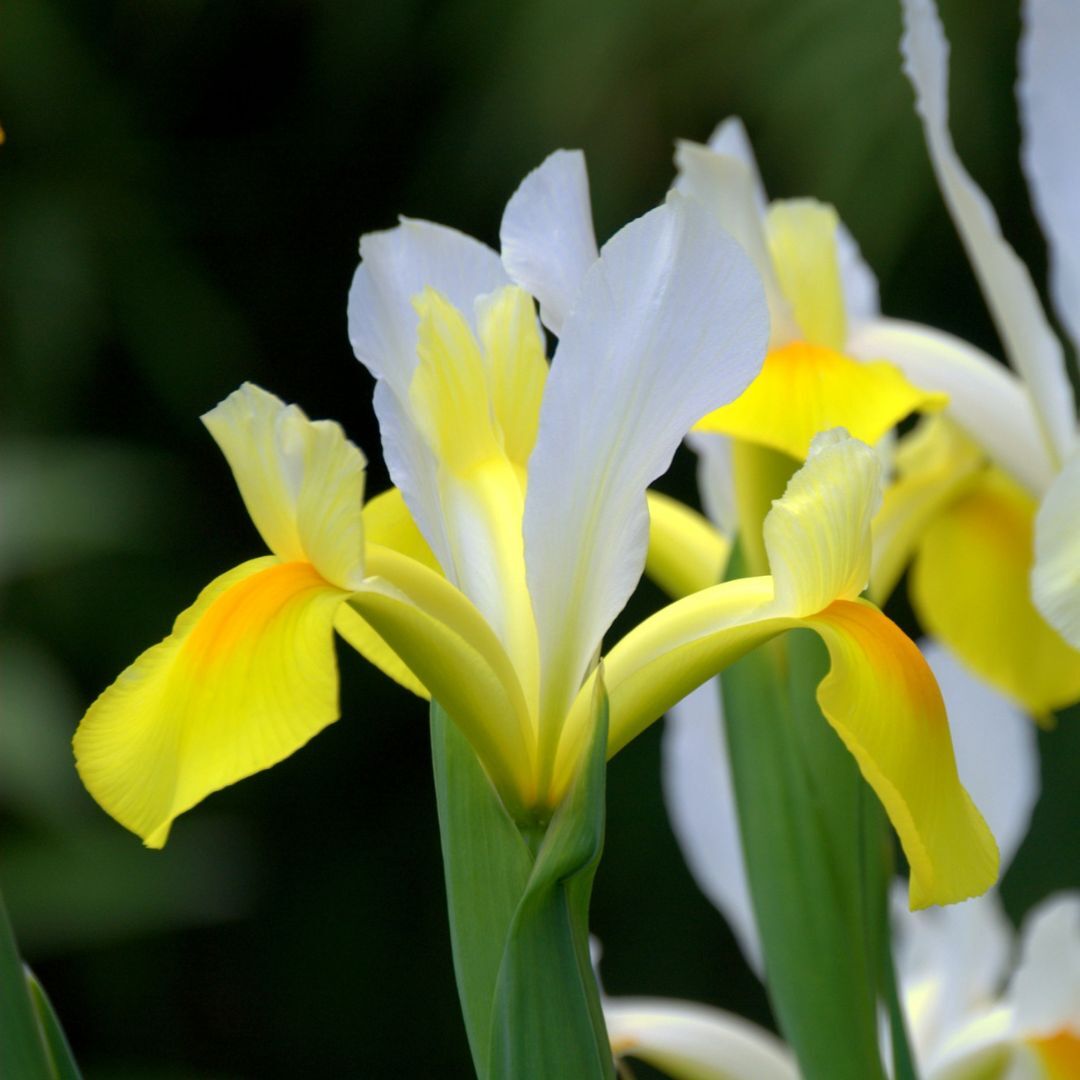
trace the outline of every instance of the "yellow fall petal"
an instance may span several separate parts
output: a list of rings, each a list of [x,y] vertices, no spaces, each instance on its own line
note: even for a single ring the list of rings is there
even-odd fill
[[[346,590],[355,587],[363,579],[364,530],[362,513],[366,459],[345,437],[340,425],[330,421],[311,421],[296,405],[286,405],[275,396],[248,382],[201,418],[229,462],[248,512],[270,550],[284,561],[309,561],[326,580]]]
[[[1036,506],[1031,496],[995,466],[984,471],[966,492],[925,527],[910,574],[909,590],[919,621],[928,632],[945,643],[968,667],[1039,717],[1080,699],[1080,652],[1068,645],[1035,608],[1031,598],[1029,578],[1033,561],[1033,525]]]
[[[771,204],[766,215],[766,232],[774,269],[782,290],[806,341],[833,349],[840,349],[846,339],[846,317],[836,240],[839,218],[834,208],[811,199],[779,200]]]
[[[818,688],[818,700],[824,715],[857,761],[861,772],[881,800],[899,837],[911,868],[909,898],[912,909],[960,901],[987,891],[997,878],[998,856],[995,839],[958,779],[944,703],[931,671],[915,645],[883,614],[867,602],[840,600],[805,622],[820,634],[831,656],[831,670]]]
[[[1063,1029],[1053,1034],[1029,1038],[1025,1041],[1038,1060],[1044,1071],[1045,1080],[1073,1080],[1080,1075],[1080,1038],[1073,1030]]]
[[[153,847],[164,845],[173,819],[212,792],[283,760],[338,717],[338,683],[333,641],[333,619],[346,594],[323,579],[310,564],[266,557],[245,563],[213,581],[177,620],[169,637],[146,651],[92,704],[73,739],[78,771],[88,790],[107,812]]]
[[[911,384],[897,367],[884,361],[858,362],[826,346],[795,342],[769,353],[758,376],[738,399],[707,415],[695,426],[695,430],[715,432],[778,450],[798,460],[805,459],[812,439],[818,432],[840,426],[862,441],[874,445],[901,420],[913,412],[941,409],[947,402],[947,395],[923,391]]]
[[[646,574],[671,597],[678,598],[716,584],[720,581],[730,553],[730,542],[704,516],[677,500],[650,490],[647,494],[650,524],[646,568]]]
[[[945,415],[939,414],[925,419],[911,432],[899,441],[894,457],[897,479],[886,489],[881,507],[873,522],[873,552],[869,596],[881,607],[891,594],[932,520],[945,509],[973,482],[985,462],[980,449]]]
[[[764,534],[773,576],[730,581],[676,600],[631,631],[604,659],[604,677],[610,704],[609,755],[616,752],[679,699],[755,647],[790,628],[809,627],[823,637],[832,657],[832,670],[818,689],[822,710],[851,751],[890,815],[912,864],[912,903],[918,905],[953,902],[989,888],[997,871],[997,854],[991,835],[959,783],[942,700],[932,675],[914,645],[874,607],[856,599],[869,573],[871,520],[879,497],[879,460],[871,448],[838,432],[826,432],[815,441],[810,456],[765,520]],[[586,738],[588,683],[575,701],[560,744],[556,776],[564,784]]]

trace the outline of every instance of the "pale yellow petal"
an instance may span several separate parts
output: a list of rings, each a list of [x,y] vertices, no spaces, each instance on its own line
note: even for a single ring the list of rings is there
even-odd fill
[[[364,505],[363,514],[366,542],[389,548],[407,556],[435,571],[441,572],[438,562],[420,531],[405,502],[400,489],[394,487],[372,498]]]
[[[1038,717],[1080,699],[1080,651],[1069,646],[1033,606],[1029,582],[1034,556],[1033,547],[1034,499],[998,468],[989,468],[956,500],[925,527],[909,579],[911,599],[923,628],[946,644],[975,673],[1011,697]]]
[[[701,514],[675,499],[650,490],[647,495],[650,522],[646,574],[670,596],[677,598],[718,583],[721,579],[730,553],[730,542]]]
[[[837,599],[854,599],[865,588],[870,572],[871,522],[881,500],[880,459],[870,447],[838,430],[821,434],[813,442],[806,465],[791,478],[783,497],[775,502],[764,523],[764,540],[775,585],[775,614],[804,616],[821,610]]]
[[[538,323],[532,298],[521,288],[509,286],[477,302],[477,322],[491,381],[491,406],[502,437],[504,452],[513,463],[524,469],[536,439],[541,401],[548,372],[544,339]]]
[[[855,437],[872,445],[912,412],[938,410],[947,403],[947,395],[923,391],[909,382],[897,367],[884,361],[856,361],[830,348],[799,342],[770,352],[759,375],[745,392],[733,402],[707,415],[694,428],[698,431],[715,432],[784,452],[797,460],[805,459],[812,439],[818,432],[842,425]]]
[[[428,288],[413,301],[420,318],[417,345],[419,361],[410,382],[409,397],[413,414],[419,428],[443,467],[455,474],[461,475],[503,456],[499,437],[494,427],[485,361],[464,315],[433,289]]]
[[[362,512],[366,460],[361,452],[346,439],[340,425],[329,421],[311,422],[296,405],[287,406],[273,395],[248,382],[201,418],[229,462],[250,516],[270,550],[284,561],[304,560],[313,564],[324,579],[344,589],[354,588],[363,578],[364,534]]]
[[[267,557],[247,562],[212,582],[177,620],[167,639],[143,653],[90,707],[74,738],[77,767],[85,786],[107,812],[153,847],[164,845],[173,819],[214,791],[272,765],[293,753],[338,716],[338,683],[333,641],[334,616],[346,594],[321,578],[309,564]]]
[[[766,217],[768,244],[776,276],[806,341],[833,349],[842,349],[846,336],[846,316],[836,237],[839,220],[834,208],[811,199],[778,200],[770,205]]]
[[[369,560],[372,577],[350,599],[350,606],[362,616],[464,731],[508,804],[518,807],[531,805],[536,798],[533,753],[535,731],[519,678],[497,635],[467,597],[441,575],[392,550],[369,546]]]
[[[869,595],[876,604],[884,605],[918,546],[929,523],[952,503],[974,480],[984,463],[981,450],[944,414],[925,419],[898,443],[894,457],[896,477],[886,489],[881,507],[873,521],[873,554]]]

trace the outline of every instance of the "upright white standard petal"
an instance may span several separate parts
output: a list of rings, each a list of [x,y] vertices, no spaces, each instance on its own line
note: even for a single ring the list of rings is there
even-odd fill
[[[1035,726],[1007,699],[967,671],[942,644],[924,639],[919,647],[933,671],[944,699],[960,778],[997,840],[1003,875],[1028,831],[1031,814],[1040,792],[1039,761]]]
[[[746,168],[750,175],[755,204],[762,219],[766,211],[768,199],[749,137],[740,117],[728,117],[718,125],[708,140],[708,148],[718,154],[733,158],[741,162]]]
[[[764,962],[745,869],[727,749],[719,681],[715,679],[704,683],[669,711],[664,728],[662,758],[664,795],[671,825],[688,866],[700,889],[724,916],[732,930],[750,967],[764,981]]]
[[[708,208],[722,228],[731,234],[749,256],[762,279],[769,310],[771,345],[781,345],[799,336],[798,328],[776,275],[764,224],[763,190],[751,157],[748,161],[741,151],[738,156],[731,156],[692,142],[679,141],[676,148],[675,161],[678,172],[674,190],[690,196]],[[719,141],[745,143],[744,133]]]
[[[556,150],[524,179],[506,206],[500,229],[500,242],[503,264],[510,277],[539,301],[542,322],[556,335],[561,335],[562,326],[573,305],[586,273],[598,257],[584,155],[580,151]]]
[[[1076,439],[1076,411],[1072,389],[1067,377],[1061,345],[1050,328],[1028,270],[1004,238],[992,206],[964,168],[956,152],[948,127],[948,46],[933,0],[904,0],[905,31],[901,46],[905,59],[905,70],[915,89],[917,109],[921,117],[933,165],[941,190],[971,261],[1013,367],[1020,373],[1035,404],[1043,436],[1056,466],[1068,456]]]
[[[942,1065],[955,1058],[954,1036],[984,1011],[997,994],[1009,964],[1013,934],[996,891],[959,904],[913,912],[908,909],[906,889],[897,882],[890,895],[897,977],[915,1055],[924,1076],[937,1076]],[[961,1060],[971,1048],[964,1047]]]
[[[1007,997],[1015,1010],[1016,1028],[1026,1034],[1052,1035],[1065,1029],[1080,1037],[1080,893],[1064,892],[1052,896],[1032,910],[1025,919],[1022,930],[1021,959],[1007,993]]]
[[[1050,289],[1060,319],[1071,334],[1074,344],[1080,347],[1080,127],[1077,123],[1076,108],[1080,98],[1080,6],[1073,0],[1026,0],[1024,7],[1024,31],[1020,42],[1018,92],[1023,139],[1021,155],[1036,211],[1049,245]]]
[[[625,603],[643,571],[648,541],[647,486],[667,468],[678,445],[697,419],[740,394],[761,368],[769,328],[761,283],[746,255],[700,205],[673,192],[667,203],[622,229],[606,246],[588,274],[555,354],[541,409],[538,437],[531,459],[523,526],[527,575],[537,623],[542,676],[541,741],[545,723],[559,728],[608,627]]]
[[[353,278],[348,301],[349,338],[356,356],[377,380],[374,401],[386,461],[393,482],[401,491],[423,535],[442,565],[449,566],[449,549],[436,490],[436,461],[416,427],[408,407],[410,382],[418,361],[417,340],[419,317],[412,300],[427,288],[434,288],[466,316],[475,334],[475,300],[510,283],[497,254],[481,243],[451,228],[419,220],[403,219],[399,227],[363,236],[360,244],[361,262]]]
[[[1032,572],[1032,594],[1035,605],[1046,620],[1074,647],[1080,649],[1080,450],[1072,456],[1048,490],[1036,516],[1035,529],[1035,562]]]
[[[901,320],[878,318],[854,327],[847,344],[848,354],[863,360],[886,359],[900,367],[911,382],[924,389],[949,393],[947,413],[984,448],[991,458],[1034,494],[1040,495],[1052,481],[1056,469],[1040,432],[1034,407],[1019,378],[984,352],[945,332]]]
[[[614,998],[603,1001],[604,1015],[613,1052],[618,1059],[624,1056],[637,1058],[660,1069],[674,1080],[798,1080],[799,1072],[789,1051],[771,1033],[733,1014],[703,1005],[680,1001],[644,998]]]
[[[738,525],[730,438],[715,432],[697,431],[687,435],[687,443],[698,456],[697,482],[702,505],[706,515],[723,535],[729,539],[734,537]]]
[[[427,288],[435,289],[468,318],[475,334],[474,303],[477,298],[510,283],[498,255],[484,244],[452,228],[420,220],[403,219],[396,228],[363,236],[360,243],[361,262],[353,278],[348,301],[348,329],[353,351],[375,378],[387,382],[402,401],[407,400],[409,383],[417,363],[417,331],[420,320],[412,300]]]

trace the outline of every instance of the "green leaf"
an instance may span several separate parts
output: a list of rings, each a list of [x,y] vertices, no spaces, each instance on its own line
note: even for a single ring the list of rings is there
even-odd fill
[[[25,968],[19,955],[3,902],[0,897],[0,1075],[25,1080],[78,1080],[79,1075],[55,1015],[35,977]]]
[[[608,711],[606,696],[601,693],[595,712],[592,742],[571,789],[555,813],[544,836],[530,879],[512,923],[497,986],[490,1076],[510,1078],[613,1077],[612,1057],[589,953],[588,908],[595,873],[604,842],[606,759]]]
[[[827,667],[827,656],[815,635],[800,630],[753,652],[725,671],[722,681],[726,729],[749,883],[764,952],[768,988],[781,1029],[796,1054],[805,1080],[881,1080],[884,1076],[878,1049],[876,997],[884,905],[884,835],[879,811],[854,762],[816,707],[816,688]],[[741,554],[736,550],[728,576],[742,574]]]
[[[32,972],[27,968],[26,975],[27,985],[32,1005],[43,1036],[45,1046],[52,1068],[51,1075],[58,1080],[81,1080],[81,1074],[76,1064],[66,1037],[49,999],[40,983]]]
[[[431,711],[433,759],[451,937],[458,990],[476,1073],[486,1075],[492,1008],[496,983],[510,925],[533,868],[533,857],[521,833],[505,809],[469,743],[447,714],[433,701]]]
[[[456,977],[476,1072],[484,1080],[561,1076],[580,1078],[613,1077],[613,1066],[588,947],[588,909],[594,873],[603,847],[607,706],[604,698],[598,708],[592,743],[573,786],[548,823],[516,823],[506,811],[464,736],[437,705],[432,706],[433,757]]]

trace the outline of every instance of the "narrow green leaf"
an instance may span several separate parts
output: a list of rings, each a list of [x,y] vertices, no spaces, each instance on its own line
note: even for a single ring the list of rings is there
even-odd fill
[[[32,1005],[43,1037],[51,1068],[51,1075],[58,1080],[81,1080],[81,1074],[76,1064],[66,1037],[50,1001],[42,986],[33,973],[27,968],[26,979]]]
[[[22,1080],[53,1080],[56,1074],[51,1067],[31,999],[26,975],[3,903],[0,897],[0,1076],[18,1078]]]
[[[878,903],[865,892],[870,841],[862,826],[866,788],[853,761],[816,707],[816,689],[828,660],[814,637],[800,631],[753,652],[725,671],[722,681],[726,730],[750,888],[762,941],[769,991],[782,1032],[797,1055],[804,1080],[881,1080],[884,1076],[878,1049],[876,1008],[878,931],[872,928]],[[742,574],[741,556],[736,549],[728,576]]]
[[[467,739],[435,702],[431,709],[433,760],[455,974],[474,1065],[479,1076],[485,1077],[491,1038],[491,1016],[497,978],[509,928],[533,868],[533,856],[486,775]]]
[[[511,925],[496,992],[489,1077],[510,1080],[541,1080],[552,1077],[599,1078],[614,1077],[613,1063],[588,944],[588,912],[593,880],[604,842],[608,706],[602,693],[596,708],[592,741],[575,782],[553,817],[543,839],[532,874]]]

